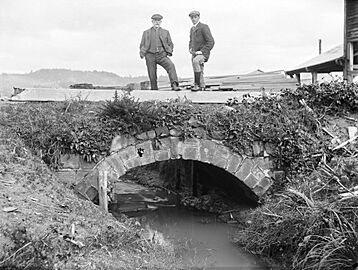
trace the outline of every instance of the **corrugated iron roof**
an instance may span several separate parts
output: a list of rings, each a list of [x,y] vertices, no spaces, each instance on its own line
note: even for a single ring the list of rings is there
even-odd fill
[[[292,75],[299,73],[306,72],[311,72],[326,73],[338,71],[342,71],[343,69],[342,61],[344,57],[343,45],[339,45],[309,60],[301,64],[293,69],[285,71],[287,74]]]

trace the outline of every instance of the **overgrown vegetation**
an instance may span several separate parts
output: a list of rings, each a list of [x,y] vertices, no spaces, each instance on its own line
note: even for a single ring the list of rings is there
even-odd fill
[[[70,102],[31,104],[10,107],[7,121],[12,128],[16,132],[24,139],[28,146],[40,155],[45,162],[55,169],[60,165],[60,153],[75,153],[80,155],[87,161],[96,161],[101,157],[107,155],[112,138],[121,133],[135,134],[161,127],[177,128],[183,131],[183,138],[199,136],[219,137],[228,146],[240,153],[252,154],[252,142],[256,140],[271,145],[272,153],[270,153],[276,163],[276,167],[291,173],[303,169],[313,169],[317,164],[317,159],[311,159],[311,154],[324,151],[323,143],[317,144],[318,139],[324,139],[318,131],[318,123],[315,115],[309,112],[295,100],[281,99],[277,97],[267,97],[239,105],[232,106],[232,110],[220,105],[201,105],[193,104],[187,101],[174,100],[167,102],[139,102],[129,95],[125,95],[100,105],[86,102]]]
[[[79,153],[87,161],[96,161],[99,157],[107,155],[112,138],[119,133],[135,134],[163,126],[181,128],[184,138],[197,136],[202,130],[208,136],[221,138],[226,145],[240,153],[250,154],[252,141],[260,141],[270,146],[270,154],[277,168],[286,171],[286,177],[280,182],[276,182],[274,191],[265,197],[263,206],[252,211],[246,218],[245,228],[237,236],[237,243],[252,252],[284,263],[290,269],[351,269],[358,259],[357,242],[357,217],[358,199],[357,190],[358,168],[356,160],[357,149],[355,142],[335,150],[330,137],[324,129],[328,122],[328,118],[336,115],[355,114],[358,109],[358,88],[356,84],[346,84],[339,81],[317,85],[305,85],[294,90],[285,90],[279,95],[254,98],[248,96],[241,105],[235,100],[231,100],[226,107],[217,105],[196,105],[187,101],[175,100],[168,102],[139,102],[128,94],[99,105],[86,102],[71,102],[31,104],[9,107],[7,112],[10,117],[1,120],[20,136],[32,150],[40,155],[47,164],[55,168],[61,165],[59,161],[59,153]]]
[[[358,194],[358,163],[356,157],[358,150],[355,142],[335,150],[330,140],[316,142],[322,144],[320,153],[307,151],[312,156],[316,157],[316,165],[307,170],[302,170],[293,177],[288,177],[283,189],[271,196],[267,196],[264,205],[254,210],[245,217],[245,229],[237,233],[237,243],[249,251],[284,263],[287,268],[300,270],[313,269],[355,269],[358,264],[358,228],[357,224]],[[293,102],[297,101],[315,116],[317,123],[316,133],[328,123],[328,119],[337,115],[341,117],[357,113],[356,97],[358,88],[356,84],[333,83],[327,84],[303,86],[294,91],[283,92],[282,99]],[[352,120],[351,125],[356,126],[357,120],[355,118],[347,117]],[[307,168],[310,163],[305,162],[303,168]],[[341,139],[348,139],[347,135]]]

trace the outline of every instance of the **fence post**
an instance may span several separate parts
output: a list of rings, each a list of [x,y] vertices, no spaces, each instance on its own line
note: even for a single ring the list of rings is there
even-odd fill
[[[99,171],[99,191],[98,189],[99,197],[99,204],[102,209],[107,212],[108,212],[108,205],[107,188],[108,171],[104,170],[103,171]]]

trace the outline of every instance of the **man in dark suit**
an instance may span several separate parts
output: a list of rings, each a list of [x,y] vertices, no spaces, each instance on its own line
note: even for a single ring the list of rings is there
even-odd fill
[[[208,61],[210,54],[210,52],[214,46],[215,43],[208,25],[204,24],[200,22],[200,13],[197,11],[192,11],[189,15],[193,24],[193,26],[190,31],[189,51],[192,56],[192,63],[194,74],[194,85],[191,90],[194,91],[205,90],[205,86],[203,73],[204,67],[204,63]]]
[[[172,89],[176,91],[181,90],[179,86],[178,79],[176,71],[175,66],[168,56],[172,56],[173,50],[173,43],[170,36],[169,31],[164,29],[160,27],[162,20],[163,16],[159,14],[155,14],[151,17],[153,26],[149,29],[143,32],[143,33],[140,45],[140,57],[145,58],[148,74],[150,81],[152,90],[158,90],[157,79],[157,63],[161,66],[167,71],[172,88]]]

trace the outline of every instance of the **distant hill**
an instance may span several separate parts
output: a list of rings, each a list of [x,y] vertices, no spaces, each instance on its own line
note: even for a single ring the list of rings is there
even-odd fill
[[[67,69],[39,69],[41,70],[23,74],[5,74],[7,73],[0,74],[0,97],[5,96],[10,96],[13,92],[13,87],[20,88],[30,88],[34,87],[39,88],[69,88],[69,86],[75,84],[86,83],[101,86],[124,86],[130,83],[134,83],[148,80],[147,76],[141,76],[133,77],[129,76],[123,77],[111,72],[99,71],[75,71]]]

